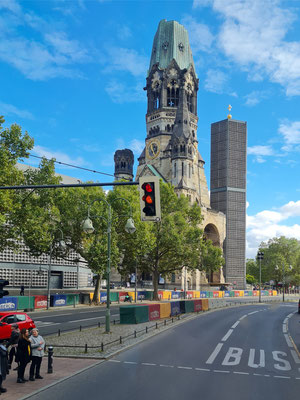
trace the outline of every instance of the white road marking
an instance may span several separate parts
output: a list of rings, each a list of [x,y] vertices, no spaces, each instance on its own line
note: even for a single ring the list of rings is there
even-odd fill
[[[103,317],[94,317],[82,319],[76,320],[68,321],[68,323],[73,323],[86,321],[96,319],[105,318],[105,316]]]
[[[265,367],[265,354],[264,350],[260,349],[260,357],[259,364],[254,363],[255,355],[255,349],[250,349],[249,353],[248,366],[252,368],[261,368]]]
[[[222,365],[230,366],[234,366],[239,364],[241,360],[241,356],[243,351],[243,349],[239,348],[230,347],[222,363]]]
[[[240,321],[238,320],[231,328],[233,329],[237,327],[239,325]]]
[[[286,357],[287,357],[287,353],[279,351],[274,351],[272,352],[273,358],[276,362],[277,361],[281,362],[283,365],[278,364],[274,364],[274,367],[279,370],[283,371],[287,371],[291,370],[291,366],[289,362],[289,361],[286,360],[279,357],[279,355]]]
[[[270,377],[270,375],[264,375],[264,377]]]
[[[210,369],[200,368],[195,368],[195,370],[201,371],[210,372]]]
[[[298,355],[294,349],[292,349],[291,352],[293,358],[296,364],[299,364],[300,363],[300,359]]]
[[[247,315],[251,315],[259,312],[260,311],[262,310],[256,310],[258,311],[254,311],[252,312],[247,314]]]
[[[35,321],[36,326],[39,327],[45,327],[55,325],[61,324],[59,323],[51,322]]]
[[[288,376],[272,376],[275,378],[281,378],[286,379],[290,379],[290,377]]]
[[[161,364],[158,366],[163,367],[169,368],[173,368],[175,367],[171,365],[167,365]]]
[[[223,345],[223,343],[218,343],[212,354],[210,356],[206,362],[206,364],[212,364],[219,353]]]
[[[178,366],[176,367],[179,369],[183,369],[192,370],[193,368],[192,367]]]
[[[121,361],[119,360],[109,359],[108,361],[110,362],[121,363]]]
[[[284,336],[286,340],[288,346],[292,348],[293,348],[293,346],[289,337],[288,334],[284,334]]]
[[[64,313],[66,314],[52,315],[44,316],[40,316],[38,317],[39,319],[50,318],[64,316],[69,315],[73,315],[73,313]]]
[[[230,373],[230,371],[224,370],[213,370],[213,372],[220,373]]]
[[[133,365],[139,364],[137,362],[125,361],[124,360],[124,364],[135,364]]]
[[[221,340],[222,341],[224,342],[229,338],[233,331],[233,329],[229,329],[229,330]]]
[[[240,318],[239,317],[239,321],[241,321],[248,316],[246,315],[248,314],[244,315]]]
[[[284,323],[282,329],[283,333],[287,333],[288,332],[287,327],[286,323],[285,325]]]
[[[142,363],[142,365],[151,366],[156,366],[156,364],[152,363]]]
[[[233,373],[235,374],[248,375],[250,374],[246,372],[241,372],[235,371]]]
[[[254,376],[263,376],[265,375],[261,374],[253,373]]]

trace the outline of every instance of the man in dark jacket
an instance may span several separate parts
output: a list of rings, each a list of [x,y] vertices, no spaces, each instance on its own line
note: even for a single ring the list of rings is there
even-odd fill
[[[1,343],[0,346],[0,394],[3,393],[4,393],[8,390],[2,386],[2,382],[6,379],[6,376],[8,372],[7,361],[7,349],[5,345],[6,344]]]
[[[11,347],[9,354],[8,363],[8,368],[10,369],[13,362],[14,355],[15,357],[20,333],[19,328],[17,324],[11,324],[11,336],[9,342],[9,344]]]

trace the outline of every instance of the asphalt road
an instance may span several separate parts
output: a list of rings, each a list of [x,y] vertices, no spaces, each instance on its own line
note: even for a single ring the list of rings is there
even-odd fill
[[[103,306],[100,307],[74,308],[59,310],[44,311],[28,313],[35,323],[38,328],[41,335],[44,336],[50,335],[58,332],[58,330],[65,331],[79,329],[80,325],[81,327],[96,326],[100,322],[101,324],[105,324],[105,318],[106,308]],[[113,322],[114,319],[119,321],[119,306],[111,306],[111,321]]]
[[[206,400],[238,400],[269,399],[276,400],[299,398],[300,388],[300,360],[287,332],[288,326],[299,325],[299,315],[295,314],[298,306],[294,303],[268,305],[264,304],[224,309],[205,314],[153,337],[103,363],[45,390],[30,399],[57,400],[68,398],[75,400],[84,398],[87,394],[91,398],[100,398],[130,400],[176,399],[202,398]]]

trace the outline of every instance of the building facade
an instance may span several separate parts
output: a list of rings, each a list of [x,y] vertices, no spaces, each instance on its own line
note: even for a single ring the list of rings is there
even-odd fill
[[[246,122],[234,120],[231,118],[211,124],[211,178],[210,182],[211,200],[211,204],[213,209],[223,212],[226,216],[226,237],[223,248],[226,262],[225,267],[226,280],[238,288],[245,288],[245,283],[246,267],[245,263],[246,229],[246,179],[247,137],[247,126]]]

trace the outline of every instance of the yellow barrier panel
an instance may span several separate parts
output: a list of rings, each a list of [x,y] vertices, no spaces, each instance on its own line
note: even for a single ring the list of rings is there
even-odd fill
[[[273,290],[273,294],[271,295],[276,296],[277,296],[277,291],[275,290]]]
[[[203,311],[207,311],[209,308],[209,304],[208,299],[202,299],[202,309]]]
[[[135,292],[131,291],[132,292],[128,292],[128,294],[134,302],[135,300]]]
[[[193,298],[200,298],[200,291],[194,291],[193,294]]]
[[[222,298],[224,294],[224,292],[223,291],[219,291],[219,298]]]
[[[245,291],[241,290],[240,291],[239,297],[244,297],[244,292]]]
[[[172,297],[172,292],[170,291],[163,291],[163,299],[166,300],[170,300]]]
[[[91,292],[89,293],[90,297],[91,302],[92,301],[94,293],[95,292]],[[99,292],[98,298],[98,302],[100,302],[100,294]]]
[[[171,314],[171,304],[169,303],[160,303],[160,318],[169,318]]]

